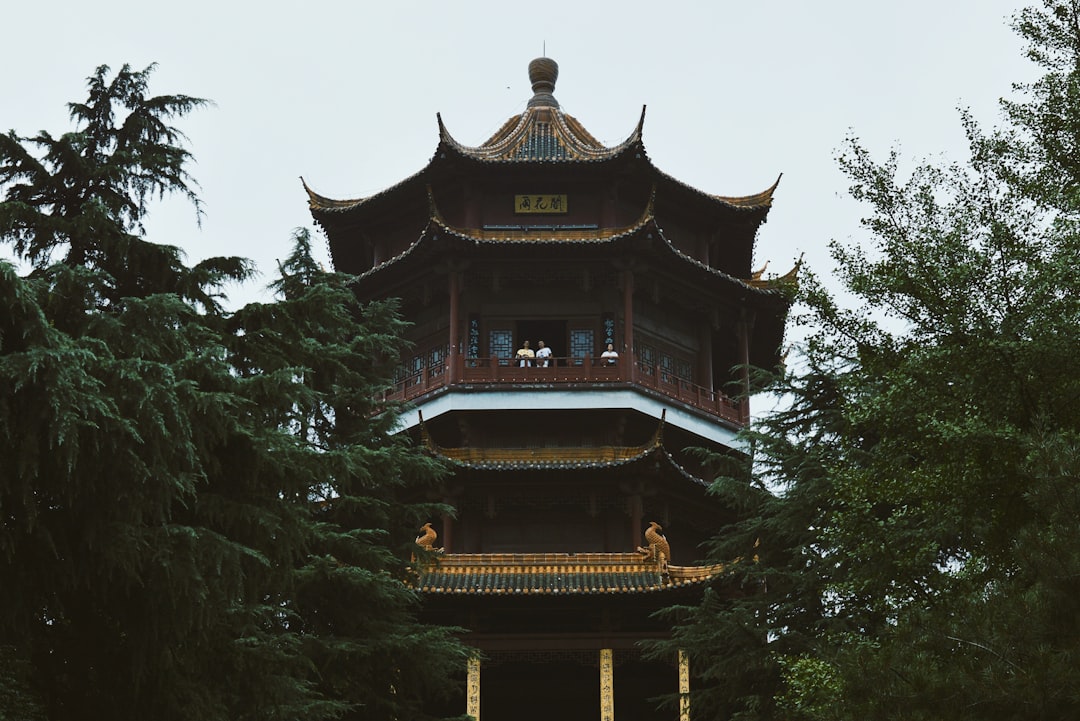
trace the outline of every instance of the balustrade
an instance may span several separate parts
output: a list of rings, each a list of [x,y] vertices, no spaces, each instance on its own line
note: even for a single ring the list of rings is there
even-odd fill
[[[746,401],[737,401],[718,391],[695,384],[653,364],[644,364],[637,358],[622,356],[616,359],[606,359],[598,357],[551,357],[547,359],[529,359],[523,366],[521,359],[497,357],[467,357],[456,355],[447,360],[458,365],[452,369],[445,360],[422,368],[399,379],[384,398],[390,401],[410,401],[447,386],[521,384],[550,386],[578,384],[626,384],[648,389],[684,404],[737,423],[747,423],[749,415]]]

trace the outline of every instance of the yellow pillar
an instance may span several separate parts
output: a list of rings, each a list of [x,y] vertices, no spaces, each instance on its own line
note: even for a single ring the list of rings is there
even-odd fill
[[[480,721],[480,662],[479,658],[474,656],[468,659],[467,688],[467,706],[466,713],[472,717],[475,721]]]
[[[690,697],[689,699],[690,685],[689,656],[685,650],[680,649],[678,653],[678,665],[679,693],[680,697],[679,706],[679,717],[680,721],[690,721]]]
[[[613,654],[611,649],[601,649],[600,654],[600,721],[614,721],[614,700],[613,677]]]

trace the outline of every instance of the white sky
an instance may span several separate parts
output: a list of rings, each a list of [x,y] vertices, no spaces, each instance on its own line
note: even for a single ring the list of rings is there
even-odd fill
[[[6,2],[0,14],[7,62],[0,72],[0,131],[30,135],[43,128],[57,135],[70,128],[64,103],[85,99],[85,80],[99,64],[160,65],[150,81],[153,94],[183,93],[212,99],[217,105],[180,120],[198,162],[193,167],[207,214],[200,231],[191,206],[166,202],[149,220],[150,239],[182,246],[192,262],[210,255],[241,255],[255,259],[264,277],[229,294],[237,301],[267,298],[259,290],[274,274],[275,260],[288,254],[291,229],[312,224],[299,175],[319,193],[338,198],[361,197],[384,189],[424,167],[437,146],[436,111],[459,142],[477,146],[532,96],[526,64],[544,50],[561,66],[555,97],[597,138],[609,146],[627,138],[647,104],[643,141],[655,166],[704,192],[735,196],[760,192],[784,173],[773,207],[758,240],[756,262],[771,261],[769,272],[785,273],[803,251],[815,272],[828,276],[827,241],[859,239],[862,209],[850,199],[834,158],[846,135],[852,131],[882,159],[894,143],[912,160],[944,153],[960,161],[966,151],[956,108],[969,107],[985,126],[998,122],[997,98],[1010,93],[1010,83],[1036,77],[1007,21],[1022,0],[908,0],[902,3],[843,0],[555,2],[231,2],[66,1]]]

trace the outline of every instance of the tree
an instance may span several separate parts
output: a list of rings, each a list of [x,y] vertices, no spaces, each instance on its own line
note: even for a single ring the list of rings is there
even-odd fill
[[[126,718],[413,718],[422,694],[440,688],[465,656],[449,630],[419,626],[401,547],[428,509],[404,504],[398,492],[433,482],[441,471],[432,462],[388,434],[396,410],[376,404],[402,340],[393,303],[359,306],[344,277],[318,270],[303,232],[276,285],[280,300],[227,313],[220,303],[225,284],[250,277],[251,264],[239,258],[215,258],[188,267],[179,249],[147,241],[141,223],[153,197],[177,191],[199,205],[185,168],[190,157],[169,121],[207,103],[187,96],[147,96],[149,73],[124,67],[111,79],[104,65],[90,78],[88,102],[69,106],[78,129],[59,137],[5,135],[0,140],[0,237],[34,267],[26,277],[0,262],[0,267],[0,513],[0,615],[0,678],[13,680],[13,692],[0,695],[0,716],[37,714],[53,719]],[[423,644],[427,663],[409,667],[404,658]]]
[[[738,571],[743,578],[764,574],[769,590],[730,601],[714,614],[704,605],[675,636],[695,649],[699,668],[731,668],[740,653],[768,672],[755,695],[739,685],[713,692],[751,718],[1058,719],[1080,714],[1076,652],[1080,645],[1080,533],[1074,520],[1080,511],[1080,379],[1073,369],[1080,349],[1080,235],[1077,231],[1076,156],[1080,119],[1080,2],[1051,0],[1018,15],[1014,26],[1031,44],[1029,55],[1048,71],[1038,83],[1018,87],[1026,99],[1004,103],[1006,127],[986,134],[964,114],[971,155],[964,165],[923,164],[904,174],[896,153],[879,163],[853,138],[839,160],[852,182],[851,195],[868,205],[869,249],[832,244],[842,286],[856,299],[859,309],[844,309],[817,279],[805,278],[801,291],[810,331],[801,362],[774,386],[793,402],[752,432],[757,464],[751,477],[734,474],[717,482],[717,491],[766,500],[746,505],[750,516],[718,538],[715,551],[728,557],[760,531],[759,568]],[[745,650],[706,629],[728,612],[743,614],[734,625],[758,639]]]

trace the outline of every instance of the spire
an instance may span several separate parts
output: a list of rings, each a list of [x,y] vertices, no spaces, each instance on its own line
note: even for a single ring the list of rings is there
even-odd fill
[[[528,69],[534,95],[528,103],[528,107],[547,107],[558,108],[559,104],[553,95],[555,84],[558,77],[558,64],[552,59],[545,57],[541,57],[530,62]]]

